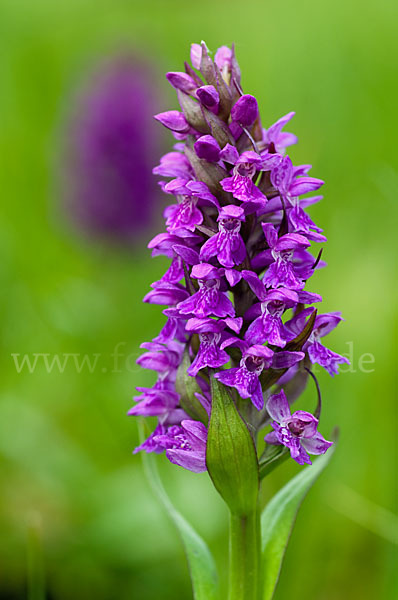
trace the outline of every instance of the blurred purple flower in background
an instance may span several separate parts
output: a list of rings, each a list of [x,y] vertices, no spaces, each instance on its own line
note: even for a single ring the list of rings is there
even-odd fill
[[[152,168],[155,158],[154,149],[159,147],[159,137],[152,117],[156,95],[153,72],[150,64],[127,53],[119,53],[101,62],[87,78],[78,94],[66,126],[66,149],[62,161],[62,192],[64,207],[70,218],[79,229],[90,236],[131,244],[135,238],[147,233],[155,217],[155,201],[157,197],[157,187],[152,180]]]

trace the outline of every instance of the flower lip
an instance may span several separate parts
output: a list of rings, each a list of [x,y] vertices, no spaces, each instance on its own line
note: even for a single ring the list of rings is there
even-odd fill
[[[238,163],[234,168],[234,173],[241,176],[253,178],[255,174],[256,170],[256,166],[254,164],[248,163]]]
[[[241,223],[238,220],[230,218],[231,219],[221,219],[220,222],[220,229],[230,233],[239,232],[241,227]]]
[[[242,361],[246,369],[250,372],[261,373],[264,367],[264,358],[263,358],[259,356],[250,355],[250,354],[243,358]]]
[[[296,436],[305,438],[312,437],[316,432],[318,421],[313,415],[307,412],[303,411],[297,411],[291,415],[291,419],[287,420],[285,424],[291,433]]]

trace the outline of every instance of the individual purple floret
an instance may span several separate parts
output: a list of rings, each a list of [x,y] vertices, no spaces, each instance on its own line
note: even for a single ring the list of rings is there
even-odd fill
[[[220,290],[224,273],[223,269],[217,268],[205,262],[192,266],[191,277],[197,279],[199,284],[199,291],[177,305],[181,314],[191,314],[197,317],[206,317],[210,315],[218,317],[235,316],[235,310],[233,305],[226,293]]]
[[[290,407],[283,390],[280,393],[272,395],[267,402],[266,408],[268,413],[273,420],[271,424],[274,430],[265,436],[265,441],[269,444],[282,444],[288,448],[292,457],[298,464],[302,465],[306,463],[311,465],[311,460],[307,453],[315,455],[324,454],[333,443],[324,439],[322,435],[317,431],[318,421],[313,415],[307,412],[299,410],[291,414]]]
[[[176,178],[164,186],[164,192],[177,195],[178,203],[165,208],[164,214],[167,230],[171,233],[177,233],[181,230],[187,230],[194,232],[197,226],[202,224],[203,220],[203,215],[198,206],[209,205],[213,205],[218,208],[219,205],[217,200],[204,183],[195,181],[188,181],[184,179]]]
[[[216,114],[218,113],[220,99],[219,94],[213,85],[209,85],[198,88],[196,91],[196,95],[200,102],[204,106]]]
[[[200,422],[189,420],[183,420],[180,426],[176,425],[169,427],[165,433],[154,435],[154,443],[166,450],[166,456],[172,463],[183,467],[191,471],[198,473],[206,470],[206,464],[205,459],[207,436],[207,428]]]
[[[275,288],[281,286],[293,290],[301,290],[304,286],[304,282],[300,277],[293,262],[294,251],[304,249],[310,246],[310,242],[304,236],[294,233],[286,234],[279,238],[275,228],[272,224],[268,223],[263,226],[264,234],[268,244],[271,249],[271,253],[274,260],[269,267],[263,279],[264,284],[268,287]]]
[[[264,369],[272,368],[277,369],[283,369],[288,368],[304,358],[304,353],[300,352],[280,352],[276,354],[269,348],[261,345],[256,345],[250,346],[246,343],[234,338],[230,338],[221,344],[221,348],[233,345],[238,345],[242,351],[242,359],[238,368],[234,368],[216,373],[215,377],[225,385],[236,388],[242,398],[250,398],[257,410],[261,410],[264,405],[264,401],[259,377]]]
[[[313,330],[304,347],[308,354],[309,358],[312,363],[317,363],[324,368],[332,376],[338,373],[338,364],[349,364],[349,360],[325,347],[319,340],[329,333],[343,320],[340,313],[336,312],[319,315],[316,317]],[[302,327],[310,313],[311,309],[304,310],[286,324],[287,329],[291,333],[290,337],[294,337]]]
[[[263,129],[257,100],[253,95],[244,93],[234,48],[220,47],[212,58],[206,44],[191,45],[191,65],[185,62],[185,71],[170,71],[166,78],[176,91],[181,109],[162,112],[154,118],[171,131],[177,142],[152,171],[161,178],[160,187],[174,201],[164,210],[165,226],[148,244],[153,256],[167,257],[168,264],[143,299],[146,303],[162,305],[166,321],[154,340],[142,346],[147,350],[137,363],[158,373],[153,387],[141,387],[129,414],[156,417],[158,421],[154,432],[136,449],[156,453],[164,451],[171,462],[196,472],[206,470],[207,424],[214,416],[214,392],[225,386],[229,400],[235,403],[254,440],[271,415],[273,431],[266,439],[268,443],[285,445],[299,464],[310,463],[307,453],[314,454],[324,453],[330,445],[317,432],[318,419],[302,410],[291,413],[282,386],[289,386],[289,401],[295,400],[305,387],[310,363],[319,363],[332,374],[337,373],[337,365],[348,360],[323,346],[320,340],[342,320],[338,313],[317,314],[313,304],[323,302],[320,295],[305,288],[319,268],[326,266],[313,242],[326,242],[326,237],[305,211],[322,197],[305,195],[317,191],[324,181],[308,176],[310,165],[293,165],[286,149],[298,139],[284,130],[294,113],[283,116],[267,129]]]
[[[218,162],[220,159],[220,154],[221,150],[219,145],[216,139],[210,135],[203,135],[195,142],[194,147],[196,153],[199,158],[204,159],[209,162]]]
[[[222,207],[217,220],[219,224],[219,232],[208,239],[201,248],[200,255],[201,260],[208,261],[216,255],[220,264],[227,268],[231,268],[235,265],[239,265],[244,261],[246,254],[246,248],[243,240],[240,234],[241,222],[244,221],[244,212],[243,208],[233,205]]]
[[[196,376],[199,371],[205,367],[218,368],[229,362],[230,357],[221,346],[223,337],[222,333],[226,327],[233,327],[237,320],[231,319],[217,321],[210,318],[201,319],[193,318],[188,321],[186,326],[186,330],[191,332],[198,333],[200,345],[196,356],[186,373],[192,376]]]
[[[222,160],[233,165],[233,175],[220,181],[224,191],[231,192],[234,198],[243,202],[255,202],[265,204],[267,200],[265,196],[254,183],[253,179],[258,171],[267,170],[271,170],[273,166],[277,165],[280,159],[279,155],[268,155],[261,156],[253,151],[247,151],[239,155],[235,147],[227,144],[220,154]]]
[[[280,347],[284,347],[288,336],[282,321],[282,316],[286,310],[295,306],[298,302],[298,295],[295,291],[283,288],[268,291],[262,295],[260,286],[261,315],[251,323],[245,335],[245,340],[252,344],[263,343],[267,341],[272,344]],[[261,287],[261,282],[259,281]]]
[[[267,129],[269,130],[264,129],[263,134],[262,141],[266,148],[270,151],[276,152],[283,155],[287,147],[296,143],[297,143],[297,138],[294,134],[286,132],[282,132],[282,130],[286,124],[290,121],[295,114],[294,112],[291,112],[282,117],[276,122]]]

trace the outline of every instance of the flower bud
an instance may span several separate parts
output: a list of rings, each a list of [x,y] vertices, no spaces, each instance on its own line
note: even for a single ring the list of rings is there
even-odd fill
[[[182,72],[167,72],[166,77],[169,82],[174,88],[182,91],[188,94],[190,94],[196,90],[197,86],[195,82],[191,76],[186,73]]]
[[[173,131],[180,133],[187,133],[190,127],[183,114],[176,110],[172,110],[160,113],[159,113],[153,117],[167,128]]]
[[[220,147],[217,141],[210,135],[201,136],[195,143],[194,148],[196,153],[199,158],[207,160],[209,162],[218,162],[220,155]]]
[[[196,94],[197,98],[199,99],[203,106],[204,106],[210,110],[217,112],[219,104],[220,99],[219,94],[215,88],[215,87],[211,85],[206,85],[208,86],[203,86],[197,89]]]
[[[206,82],[210,85],[217,86],[217,81],[216,74],[213,62],[208,53],[207,45],[202,41],[201,46],[200,71]]]
[[[232,54],[232,50],[226,46],[222,46],[217,49],[215,54],[214,61],[220,70],[221,72],[225,68],[229,70],[231,69]]]
[[[255,121],[258,115],[258,107],[256,99],[251,95],[247,94],[242,96],[235,104],[232,108],[231,112],[231,116],[233,120],[237,122],[244,127],[250,127]]]
[[[193,68],[200,69],[200,65],[202,56],[202,48],[200,44],[194,43],[191,46],[190,57]]]

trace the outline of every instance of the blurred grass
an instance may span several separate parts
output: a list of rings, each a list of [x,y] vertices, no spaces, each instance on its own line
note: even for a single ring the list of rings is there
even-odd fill
[[[163,320],[159,308],[140,304],[142,296],[162,272],[162,260],[151,260],[146,250],[124,251],[85,242],[73,236],[57,217],[57,191],[54,179],[60,123],[72,90],[94,59],[128,42],[157,62],[159,71],[178,70],[188,55],[190,42],[205,39],[210,48],[235,41],[245,90],[258,96],[265,126],[290,110],[297,110],[292,128],[301,140],[293,152],[294,162],[312,162],[314,175],[326,180],[324,201],[310,211],[329,236],[325,258],[330,266],[317,274],[310,289],[323,294],[325,310],[342,310],[346,321],[330,337],[330,344],[337,352],[347,352],[352,341],[354,357],[351,371],[332,380],[325,373],[319,375],[324,397],[323,433],[339,423],[342,437],[333,463],[306,500],[291,540],[276,599],[309,597],[319,600],[396,598],[396,549],[384,536],[348,518],[359,498],[392,512],[397,512],[396,441],[396,346],[393,334],[396,318],[396,191],[398,179],[396,155],[397,37],[397,2],[328,1],[219,3],[146,2],[70,0],[66,2],[3,0],[0,5],[0,92],[1,135],[0,187],[3,198],[0,231],[2,387],[0,402],[1,497],[0,502],[0,598],[25,598],[29,528],[33,513],[41,525],[48,598],[64,599],[77,598],[159,600],[190,597],[188,574],[177,536],[144,481],[139,457],[130,455],[137,440],[136,424],[125,417],[134,387],[151,382],[151,376],[133,366],[141,342],[155,336]],[[209,542],[224,567],[226,514],[208,479],[175,468],[158,459],[170,494]],[[34,373],[17,373],[10,353],[101,353],[100,367],[92,374],[67,368],[63,374],[37,368]],[[264,496],[268,498],[297,467],[288,463],[271,476]],[[134,357],[115,373],[111,353],[121,341],[120,351]],[[162,77],[159,82],[159,110],[168,109],[170,94]],[[365,352],[375,357],[372,373],[361,372],[358,361]],[[345,511],[341,511],[341,485],[355,490],[354,506],[348,505],[353,494],[344,494]],[[314,389],[308,388],[304,402],[312,402]]]

